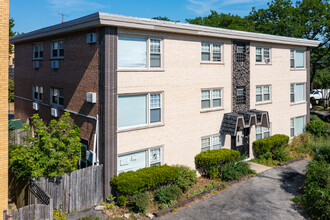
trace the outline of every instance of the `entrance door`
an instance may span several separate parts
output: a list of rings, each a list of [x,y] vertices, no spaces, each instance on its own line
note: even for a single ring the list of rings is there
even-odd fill
[[[232,136],[231,147],[234,150],[240,151],[241,155],[245,155],[246,158],[249,158],[249,132],[244,130],[238,130],[236,136]],[[249,129],[248,127],[247,129]]]

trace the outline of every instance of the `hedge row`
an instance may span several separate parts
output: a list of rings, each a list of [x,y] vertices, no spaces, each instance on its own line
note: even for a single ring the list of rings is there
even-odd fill
[[[221,149],[217,150],[210,150],[203,152],[202,152],[195,156],[195,162],[196,168],[200,170],[201,175],[213,178],[218,172],[218,170],[222,164],[237,160],[240,156],[240,152],[236,151],[237,150],[225,149]]]
[[[130,195],[148,190],[157,188],[161,186],[170,184],[176,182],[178,178],[178,170],[176,167],[165,165],[161,166],[154,166],[141,169],[134,171],[130,171],[122,173],[113,177],[110,181],[112,188],[116,194],[126,195]]]
[[[276,134],[276,135],[259,140],[253,142],[253,149],[254,153],[258,156],[262,155],[270,151],[273,151],[279,148],[284,147],[288,144],[289,140],[289,137],[285,135],[280,134]]]

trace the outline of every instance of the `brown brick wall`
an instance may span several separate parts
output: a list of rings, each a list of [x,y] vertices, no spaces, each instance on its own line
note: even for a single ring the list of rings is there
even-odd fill
[[[0,219],[3,219],[3,211],[7,209],[8,205],[8,122],[8,63],[9,31],[9,0],[0,0],[0,104],[0,166]]]
[[[28,42],[15,45],[15,96],[15,118],[18,118],[26,122],[28,118],[37,112],[47,123],[52,119],[50,103],[50,87],[63,89],[64,103],[64,109],[93,117],[96,117],[98,113],[98,104],[86,103],[86,92],[98,92],[98,48],[97,44],[86,44],[86,33],[97,31],[93,29],[45,39],[40,39],[33,42]],[[71,116],[81,129],[81,134],[83,139],[89,140],[91,148],[93,142],[92,138],[95,131],[95,125],[96,121],[79,115],[71,114]],[[51,42],[54,40],[64,40],[64,59],[60,59],[59,69],[55,70],[51,69],[51,61],[50,57],[51,49]],[[40,110],[35,112],[32,108],[32,85],[36,85],[43,86],[43,102],[45,105],[40,104]],[[32,60],[33,50],[33,44],[39,42],[43,42],[43,59],[40,63],[40,69],[34,69]],[[25,100],[19,97],[23,97],[30,100]],[[58,112],[62,114],[63,110]]]

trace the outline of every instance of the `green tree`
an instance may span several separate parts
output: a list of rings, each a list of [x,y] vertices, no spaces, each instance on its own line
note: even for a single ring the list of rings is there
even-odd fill
[[[168,17],[164,16],[166,17],[159,16],[158,17],[154,17],[151,19],[159,20],[168,21],[172,21],[174,20],[170,20]]]
[[[8,93],[8,99],[9,103],[12,102],[14,102],[14,84],[13,80],[9,80]]]
[[[24,125],[24,129],[29,132],[33,133],[32,137],[26,137],[27,145],[22,145],[10,146],[9,151],[9,164],[10,168],[17,178],[36,178],[45,176],[51,178],[59,176],[77,169],[78,163],[80,156],[80,151],[82,146],[80,140],[80,129],[71,121],[70,114],[66,112],[62,116],[58,121],[52,120],[48,126],[41,120],[38,114],[33,115],[31,118],[32,122],[31,125]]]
[[[13,17],[12,19],[11,17],[9,20],[9,38],[10,38],[16,35],[17,33],[13,31],[13,27],[15,26],[14,21]],[[9,54],[12,54],[13,52],[13,47],[10,43],[9,45]]]
[[[208,26],[213,27],[224,28],[229,29],[246,31],[255,32],[254,25],[253,27],[253,22],[244,17],[243,18],[237,15],[233,15],[229,13],[229,14],[219,13],[213,10],[211,10],[211,14],[205,17],[197,17],[193,19],[186,19],[186,22],[193,24]]]

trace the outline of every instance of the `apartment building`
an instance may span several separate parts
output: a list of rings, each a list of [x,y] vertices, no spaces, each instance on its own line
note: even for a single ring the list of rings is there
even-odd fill
[[[202,151],[212,149],[229,148],[238,150],[248,157],[253,158],[252,145],[253,141],[276,134],[285,134],[292,137],[301,133],[309,119],[309,107],[310,47],[316,47],[320,42],[307,40],[207,27],[202,26],[102,13],[96,13],[75,20],[41,29],[14,38],[10,41],[15,44],[15,117],[27,122],[33,114],[38,113],[46,122],[61,115],[65,111],[70,112],[74,120],[81,128],[82,140],[87,150],[82,159],[82,166],[100,163],[105,165],[104,181],[106,194],[110,194],[108,181],[114,174],[160,164],[184,164],[194,168],[194,156]]]

